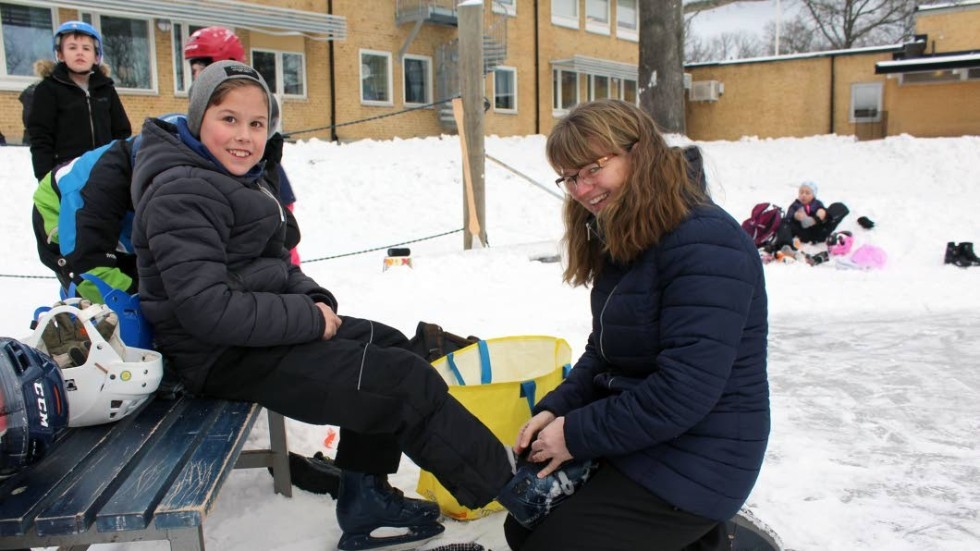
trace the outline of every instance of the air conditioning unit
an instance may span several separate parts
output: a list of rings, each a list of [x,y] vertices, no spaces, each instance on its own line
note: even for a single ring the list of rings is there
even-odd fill
[[[693,80],[693,75],[690,73],[683,73],[683,88],[686,90],[690,90]]]
[[[720,96],[724,93],[724,87],[722,82],[714,80],[707,80],[705,81],[696,81],[692,82],[689,94],[690,101],[718,101]]]

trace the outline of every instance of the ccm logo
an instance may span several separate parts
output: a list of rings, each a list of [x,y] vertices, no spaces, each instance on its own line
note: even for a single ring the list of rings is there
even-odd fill
[[[49,427],[48,416],[48,408],[43,385],[39,382],[34,382],[33,385],[34,390],[37,397],[37,404],[40,417],[40,422],[42,427]]]

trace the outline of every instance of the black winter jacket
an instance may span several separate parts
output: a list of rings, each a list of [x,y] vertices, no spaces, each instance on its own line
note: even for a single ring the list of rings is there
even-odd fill
[[[88,92],[71,80],[67,66],[63,62],[42,70],[43,79],[36,87],[26,127],[30,136],[32,158],[35,177],[40,179],[58,165],[79,156],[87,151],[104,145],[115,139],[128,138],[132,132],[130,123],[112,81],[103,71],[97,70],[90,75]]]
[[[202,144],[190,136],[182,119],[176,125],[149,118],[142,129],[142,143],[135,161],[132,188],[136,211],[133,234],[143,312],[153,326],[157,349],[167,355],[189,389],[199,392],[215,359],[231,347],[266,347],[311,342],[321,337],[326,326],[315,302],[324,302],[336,311],[337,303],[332,294],[291,264],[288,251],[284,248],[285,216],[269,185],[260,178],[261,168],[239,178],[231,175],[209,158]]]

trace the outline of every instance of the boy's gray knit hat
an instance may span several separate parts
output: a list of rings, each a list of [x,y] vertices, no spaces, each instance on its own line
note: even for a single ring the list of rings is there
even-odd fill
[[[267,127],[270,135],[274,132],[274,123],[272,113],[272,97],[266,83],[260,74],[253,68],[240,62],[227,60],[214,63],[206,67],[193,82],[189,94],[189,101],[187,117],[187,125],[193,136],[199,138],[202,121],[209,102],[217,87],[226,80],[235,79],[247,79],[257,82],[265,93],[270,112]]]

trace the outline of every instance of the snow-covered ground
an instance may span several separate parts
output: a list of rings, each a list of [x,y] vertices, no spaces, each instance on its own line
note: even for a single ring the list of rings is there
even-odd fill
[[[768,264],[771,332],[769,369],[772,392],[773,429],[766,463],[748,505],[794,550],[975,551],[980,548],[980,348],[980,268],[962,269],[942,264],[946,241],[980,241],[980,137],[923,140],[905,136],[861,143],[845,137],[820,136],[811,138],[698,143],[705,151],[713,195],[736,219],[745,219],[755,202],[772,201],[788,207],[803,179],[817,182],[824,202],[845,201],[852,213],[840,227],[854,231],[859,242],[883,247],[890,257],[885,270],[870,272],[835,269],[834,265]],[[556,252],[561,229],[559,200],[492,163],[487,163],[486,212],[490,248],[463,252],[461,232],[411,244],[414,267],[381,271],[385,247],[461,228],[463,211],[459,146],[455,137],[334,144],[311,141],[286,146],[285,163],[299,198],[296,213],[304,231],[300,254],[308,260],[377,248],[372,252],[307,263],[303,269],[338,295],[342,313],[378,319],[411,333],[419,320],[436,322],[452,332],[490,337],[521,334],[551,334],[567,339],[579,355],[589,332],[588,290],[562,285],[559,265],[528,261],[529,256]],[[230,476],[205,531],[209,550],[332,550],[339,536],[332,499],[298,492],[291,500],[272,494],[270,476],[258,471],[237,471]],[[34,308],[57,299],[54,281],[9,276],[47,275],[37,260],[30,225],[31,195],[35,187],[26,148],[0,148],[0,188],[6,199],[0,204],[0,305],[0,335],[23,336]],[[542,135],[523,138],[487,138],[488,153],[548,186],[555,177],[544,159]],[[440,543],[474,540],[495,551],[506,551],[499,515],[469,523],[450,522]],[[289,423],[290,448],[307,454],[323,448],[326,428]],[[407,491],[414,490],[418,468],[405,458],[393,482]],[[163,550],[165,544],[143,543],[100,547],[104,549]],[[863,215],[877,222],[871,231],[858,228],[856,218]],[[259,443],[267,436],[262,425],[251,436]]]

